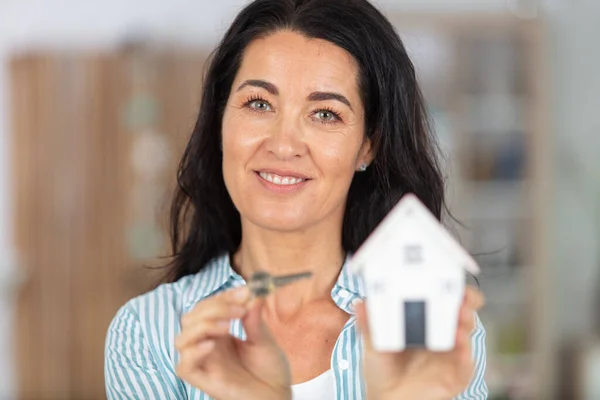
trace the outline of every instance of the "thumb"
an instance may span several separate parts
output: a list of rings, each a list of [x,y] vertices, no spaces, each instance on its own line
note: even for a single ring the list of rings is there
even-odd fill
[[[246,339],[248,344],[269,344],[275,342],[262,316],[262,314],[264,303],[264,299],[260,298],[254,298],[248,306],[248,310],[242,321],[247,337]]]
[[[360,302],[355,303],[354,308],[358,326],[361,334],[363,336],[365,349],[370,350],[371,348],[371,341],[370,334],[367,317],[365,303],[362,301],[358,301]]]

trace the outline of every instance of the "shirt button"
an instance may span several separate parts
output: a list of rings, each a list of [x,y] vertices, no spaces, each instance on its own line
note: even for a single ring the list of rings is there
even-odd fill
[[[338,294],[342,299],[348,298],[350,295],[350,294],[347,290],[343,289],[339,291]]]
[[[339,368],[343,370],[347,370],[349,367],[349,362],[347,360],[343,359],[341,360],[340,360],[338,364]]]

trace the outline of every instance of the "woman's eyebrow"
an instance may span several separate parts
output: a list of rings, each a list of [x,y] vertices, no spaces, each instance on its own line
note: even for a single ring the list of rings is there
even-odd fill
[[[312,92],[307,98],[308,101],[320,101],[335,100],[340,102],[346,105],[353,111],[354,111],[351,103],[346,97],[341,94],[333,92]],[[264,80],[256,79],[245,80],[238,88],[237,91],[239,91],[248,86],[257,87],[266,90],[271,94],[275,96],[279,96],[279,91],[277,87],[273,84]]]
[[[330,92],[313,92],[306,98],[310,101],[318,101],[335,100],[340,102],[346,105],[353,111],[354,111],[352,106],[349,100],[344,96],[338,93]]]
[[[242,83],[238,88],[237,91],[239,91],[248,86],[251,86],[261,88],[266,90],[271,94],[275,96],[279,96],[279,91],[275,85],[269,82],[263,80],[255,79],[250,79],[252,80],[247,80]]]

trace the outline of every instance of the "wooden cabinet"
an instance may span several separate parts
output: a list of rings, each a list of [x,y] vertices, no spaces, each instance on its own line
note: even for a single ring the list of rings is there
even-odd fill
[[[108,325],[118,308],[128,299],[151,288],[162,272],[144,267],[157,255],[166,253],[165,225],[156,224],[157,219],[166,222],[167,201],[175,182],[177,162],[193,126],[199,102],[205,56],[201,51],[162,52],[134,50],[114,53],[32,53],[15,56],[10,67],[12,122],[15,242],[22,264],[29,276],[19,296],[17,334],[18,379],[21,399],[105,399],[103,364],[104,339]]]

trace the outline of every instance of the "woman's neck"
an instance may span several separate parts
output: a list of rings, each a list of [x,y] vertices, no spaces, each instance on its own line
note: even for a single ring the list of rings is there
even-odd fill
[[[283,317],[295,314],[303,308],[306,304],[325,299],[330,299],[330,292],[337,279],[345,259],[345,255],[341,243],[341,233],[339,229],[330,231],[324,230],[317,232],[286,233],[262,230],[254,226],[250,227],[245,226],[240,247],[233,257],[232,262],[237,271],[247,280],[255,271],[265,271],[274,275],[283,275],[309,271],[313,274],[311,278],[293,283],[286,287],[280,288],[267,299],[267,310]]]

